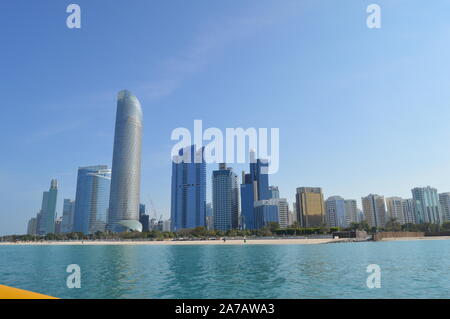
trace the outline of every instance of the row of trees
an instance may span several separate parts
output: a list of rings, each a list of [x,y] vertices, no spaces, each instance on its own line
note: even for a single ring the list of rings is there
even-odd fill
[[[363,230],[369,233],[374,233],[384,231],[400,231],[423,232],[428,232],[432,233],[435,232],[450,231],[450,221],[444,222],[442,225],[429,223],[415,224],[410,223],[401,225],[396,218],[390,218],[384,227],[371,227],[365,220],[360,223],[352,223],[348,229],[349,230]]]
[[[122,233],[100,232],[86,235],[82,233],[76,232],[60,234],[48,234],[44,236],[32,235],[12,235],[0,237],[0,241],[16,242],[19,241],[58,241],[81,240],[151,240],[178,239],[202,239],[228,237],[250,237],[255,236],[260,237],[283,236],[325,235],[328,235],[340,230],[340,228],[323,226],[315,228],[307,228],[299,227],[298,222],[286,229],[281,229],[278,223],[269,223],[266,227],[256,230],[237,230],[233,229],[225,232],[216,230],[208,230],[204,227],[181,230],[177,232],[162,232],[157,230],[153,230],[148,232],[126,232]],[[426,224],[408,224],[402,225],[395,219],[391,218],[384,227],[380,228],[372,227],[366,222],[356,223],[351,223],[350,227],[342,230],[362,230],[370,233],[374,233],[382,231],[409,231],[434,232],[450,231],[450,222],[445,222],[441,225],[425,223]]]

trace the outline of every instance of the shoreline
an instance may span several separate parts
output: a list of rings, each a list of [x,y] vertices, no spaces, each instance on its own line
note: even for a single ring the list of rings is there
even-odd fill
[[[247,245],[276,245],[295,244],[300,245],[323,244],[343,242],[354,241],[351,239],[344,238],[338,239],[324,238],[314,239],[285,239],[281,238],[279,239],[247,239],[246,243],[244,243],[243,239],[227,239],[225,243],[221,240],[181,240],[175,241],[171,240],[151,241],[138,240],[134,241],[112,241],[102,240],[94,241],[96,240],[60,241],[25,242],[0,242],[0,246],[34,246],[57,245],[80,245],[84,246],[107,245],[150,245],[154,246],[169,245]]]
[[[450,236],[430,236],[424,237],[426,236],[422,236],[418,237],[396,237],[384,238],[381,240],[379,241],[408,241],[427,240],[450,240]]]
[[[427,237],[398,237],[384,238],[378,241],[366,240],[358,240],[354,238],[341,238],[337,239],[327,238],[293,238],[247,239],[246,243],[241,239],[227,239],[225,243],[221,240],[162,240],[158,241],[142,240],[119,240],[115,241],[101,240],[93,240],[55,241],[23,242],[0,242],[0,246],[86,246],[111,246],[115,245],[119,246],[128,245],[146,246],[144,245],[155,246],[167,245],[178,246],[184,246],[191,245],[195,246],[202,245],[284,245],[311,245],[322,244],[341,243],[364,242],[386,242],[399,241],[440,240],[450,240],[450,236],[431,236]]]

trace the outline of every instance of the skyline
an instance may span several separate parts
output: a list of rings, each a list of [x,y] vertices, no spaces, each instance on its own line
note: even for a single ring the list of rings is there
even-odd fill
[[[383,26],[379,31],[365,29],[365,3],[350,3],[344,8],[326,1],[306,1],[299,5],[289,2],[281,7],[270,1],[223,5],[218,3],[175,4],[187,16],[172,11],[163,3],[151,5],[141,1],[129,5],[130,12],[122,12],[124,1],[105,7],[100,3],[78,2],[83,9],[83,28],[73,32],[65,28],[60,12],[66,5],[42,1],[38,4],[19,1],[0,4],[1,11],[6,13],[0,33],[10,49],[0,54],[8,63],[3,67],[11,79],[0,81],[6,107],[0,109],[1,118],[10,118],[1,127],[0,147],[8,151],[0,170],[0,199],[3,203],[0,213],[0,234],[24,233],[27,220],[38,211],[43,190],[47,189],[49,180],[55,178],[59,183],[57,214],[61,217],[64,198],[75,199],[77,167],[101,164],[111,165],[114,125],[115,92],[126,86],[140,98],[146,117],[143,139],[141,203],[149,204],[151,199],[158,211],[168,218],[170,209],[170,149],[174,144],[170,139],[170,131],[177,127],[192,128],[194,119],[202,119],[208,127],[280,127],[280,172],[270,176],[271,184],[279,187],[281,195],[292,204],[298,186],[322,187],[325,198],[334,195],[355,199],[361,209],[361,197],[371,193],[409,198],[412,187],[430,185],[442,192],[450,192],[450,151],[444,146],[450,135],[446,122],[449,116],[450,84],[446,76],[450,68],[446,57],[450,51],[446,38],[448,3],[438,3],[432,8],[414,1],[377,1],[383,9]],[[217,165],[207,165],[207,202],[211,202],[211,172]],[[116,23],[129,14],[136,18],[133,24]],[[121,49],[123,42],[136,45],[136,53]],[[231,165],[239,177],[247,165]],[[177,19],[177,27],[169,22]]]

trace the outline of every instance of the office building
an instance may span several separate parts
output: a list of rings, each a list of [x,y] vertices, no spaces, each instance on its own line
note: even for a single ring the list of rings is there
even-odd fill
[[[51,233],[55,233],[56,208],[58,188],[58,184],[56,179],[51,179],[51,185],[49,191],[44,191],[42,201],[41,210],[38,217],[38,229],[37,231],[39,235],[45,235]]]
[[[70,199],[64,199],[63,206],[63,212],[61,226],[61,232],[64,233],[69,233],[73,231],[74,216],[75,206],[75,201]]]
[[[197,150],[195,145],[190,146],[180,150],[178,156],[173,157],[172,166],[171,206],[171,227],[172,231],[178,231],[182,229],[187,229],[201,226],[206,227],[206,164],[204,158],[204,146]]]
[[[116,118],[111,182],[109,206],[108,224],[107,229],[113,232],[134,231],[142,231],[142,226],[139,221],[140,188],[141,168],[141,151],[142,125],[143,119],[141,106],[139,101],[130,91],[124,90],[118,93]]]
[[[268,173],[268,161],[264,159],[256,159],[255,152],[251,151],[250,154],[250,171],[247,175],[244,171],[242,174],[242,182],[240,190],[241,192],[241,213],[242,229],[257,229],[256,224],[255,226],[254,203],[257,201],[270,199],[272,195],[271,191],[269,190]]]
[[[37,233],[37,218],[35,217],[29,220],[27,228],[27,234],[30,235],[36,235]]]
[[[350,226],[352,222],[353,223],[359,223],[358,212],[357,201],[353,199],[347,199],[349,200],[344,200],[345,213],[347,225]]]
[[[297,219],[301,227],[322,227],[325,223],[325,210],[322,189],[317,187],[299,187],[296,191],[296,207]]]
[[[347,219],[346,218],[345,201],[342,197],[338,196],[331,196],[325,201],[325,205],[326,217],[328,226],[333,227],[339,227],[343,228],[348,227]]]
[[[107,224],[109,199],[111,180],[111,170],[105,165],[98,165],[94,166],[80,167],[78,171],[76,194],[73,224],[73,232],[81,232],[85,234],[91,234],[99,231],[104,233]]]
[[[214,228],[216,230],[226,231],[230,229],[239,229],[239,197],[238,178],[231,168],[227,168],[225,163],[219,164],[219,169],[212,172],[212,178],[213,192],[212,197]]]

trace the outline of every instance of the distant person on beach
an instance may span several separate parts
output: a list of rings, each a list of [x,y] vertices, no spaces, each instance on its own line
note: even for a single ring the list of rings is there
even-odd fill
[[[224,236],[223,238],[223,242],[225,243],[226,242],[226,238]]]
[[[246,236],[244,236],[244,243],[246,243]]]

